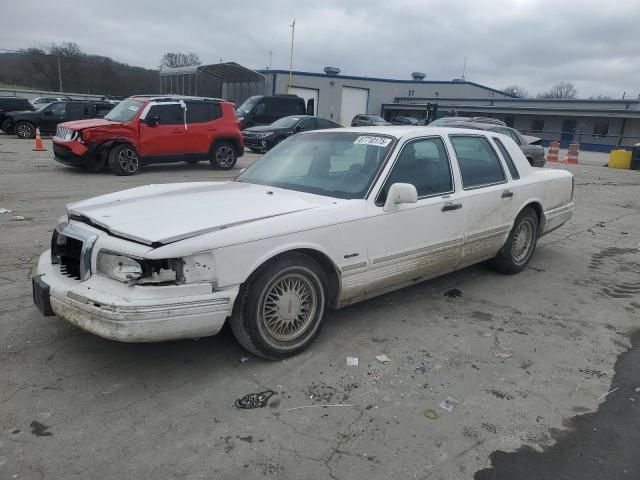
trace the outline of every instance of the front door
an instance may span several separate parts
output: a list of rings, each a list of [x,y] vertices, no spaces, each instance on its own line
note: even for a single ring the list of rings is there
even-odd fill
[[[365,289],[367,294],[380,293],[385,290],[390,290],[411,282],[437,276],[455,269],[461,255],[463,240],[463,205],[456,190],[448,155],[442,137],[427,137],[410,140],[403,145],[393,166],[381,185],[380,191],[370,198],[367,206],[368,226],[368,249],[369,265],[368,280]],[[383,206],[389,189],[394,183],[408,183],[415,186],[418,194],[418,203],[397,205],[393,211],[384,212]]]
[[[576,129],[576,119],[566,119],[563,121],[561,137],[561,142],[568,143],[573,142],[574,136]]]
[[[504,243],[512,227],[514,214],[514,192],[508,181],[503,167],[496,152],[486,137],[478,135],[450,135],[449,137],[456,155],[461,174],[462,186],[461,198],[464,205],[464,222],[465,240],[460,268],[495,256]]]
[[[41,129],[43,133],[55,133],[58,124],[64,122],[67,104],[63,102],[55,102],[45,108],[42,113]]]
[[[182,105],[178,103],[169,103],[152,105],[146,115],[144,120],[140,120],[140,130],[139,153],[145,162],[151,162],[174,161],[182,158],[185,150],[185,118]]]

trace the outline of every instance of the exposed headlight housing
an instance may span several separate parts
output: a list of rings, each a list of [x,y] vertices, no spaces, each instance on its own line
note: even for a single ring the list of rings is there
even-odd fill
[[[182,270],[182,266],[183,262],[179,259],[150,260],[129,256],[119,253],[106,250],[100,250],[97,257],[97,272],[102,275],[121,282],[139,285],[164,285],[182,283],[183,279]]]
[[[265,138],[269,136],[273,135],[274,132],[268,131],[270,132],[261,132],[256,135],[257,138]]]

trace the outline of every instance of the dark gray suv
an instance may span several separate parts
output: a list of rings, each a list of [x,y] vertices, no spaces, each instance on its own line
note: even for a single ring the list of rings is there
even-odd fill
[[[352,120],[351,125],[352,127],[361,126],[378,126],[391,125],[389,122],[385,121],[382,117],[374,115],[369,115],[361,114],[355,116]]]

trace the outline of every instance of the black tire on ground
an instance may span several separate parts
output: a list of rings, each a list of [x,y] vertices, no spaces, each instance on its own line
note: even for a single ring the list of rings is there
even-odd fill
[[[19,138],[26,139],[34,139],[36,135],[36,126],[29,122],[18,122],[15,126],[15,133]]]
[[[8,119],[5,119],[0,127],[0,129],[6,133],[6,134],[13,135],[15,132],[15,128],[12,121]]]
[[[111,170],[114,174],[121,176],[126,176],[135,175],[141,172],[142,168],[142,162],[134,147],[128,144],[119,144],[111,149],[108,156],[108,163]]]
[[[257,149],[249,147],[248,147],[251,152],[256,153],[258,154],[262,152],[262,150]]]
[[[505,274],[513,274],[518,273],[526,267],[534,253],[536,246],[538,235],[539,221],[534,209],[527,207],[520,212],[517,218],[505,244],[496,257],[490,261],[490,265],[496,270]]]
[[[237,159],[237,153],[235,148],[230,142],[219,142],[212,148],[210,158],[210,163],[213,168],[225,170],[230,170],[235,166]]]
[[[328,308],[327,287],[328,283],[325,273],[315,260],[303,254],[293,253],[277,258],[260,268],[241,288],[230,323],[234,336],[245,349],[260,357],[274,360],[292,356],[302,351],[313,342],[319,332]]]

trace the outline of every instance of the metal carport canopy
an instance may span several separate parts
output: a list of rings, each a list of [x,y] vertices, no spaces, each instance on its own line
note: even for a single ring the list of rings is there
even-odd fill
[[[197,72],[203,72],[213,76],[219,79],[223,82],[241,82],[245,83],[264,82],[265,76],[255,71],[242,66],[234,62],[227,62],[217,64],[185,67],[169,68],[164,68],[159,71],[161,76],[193,74]]]

